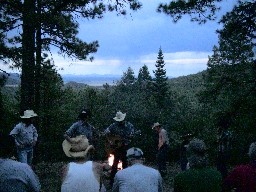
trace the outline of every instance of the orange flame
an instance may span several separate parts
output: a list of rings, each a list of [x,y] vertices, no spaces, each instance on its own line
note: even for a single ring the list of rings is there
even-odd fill
[[[113,165],[114,159],[114,155],[112,154],[110,154],[108,158],[108,163],[111,167]],[[117,166],[118,170],[122,170],[123,169],[122,166],[122,161],[119,161],[118,164],[118,168]]]

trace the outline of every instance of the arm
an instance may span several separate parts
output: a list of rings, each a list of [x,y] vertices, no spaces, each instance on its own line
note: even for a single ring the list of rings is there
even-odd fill
[[[24,147],[23,144],[20,143],[17,139],[17,137],[20,131],[20,124],[16,125],[10,133],[9,135],[11,135],[15,140],[15,145],[19,148],[23,148]]]
[[[74,133],[76,129],[76,124],[75,123],[73,124],[72,125],[64,134],[64,137],[68,142],[73,143],[75,142],[71,139],[73,138],[71,138]]]
[[[164,143],[165,139],[165,138],[163,134],[163,133],[162,129],[159,133],[159,139],[158,148],[159,150]]]
[[[108,128],[105,129],[103,135],[107,135],[111,134],[112,127],[115,125],[111,124]]]
[[[61,168],[60,175],[62,184],[63,183],[67,175],[68,170],[69,166],[70,165],[65,165]]]
[[[35,146],[38,138],[38,134],[36,129],[33,125],[33,146]]]

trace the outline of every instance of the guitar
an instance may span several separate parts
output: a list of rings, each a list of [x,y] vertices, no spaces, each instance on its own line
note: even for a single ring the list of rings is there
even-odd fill
[[[132,140],[135,136],[140,135],[141,135],[141,130],[137,130],[139,131],[136,131],[133,135],[128,138],[124,138],[119,135],[106,135],[105,148],[107,153],[110,154],[112,153],[117,149],[121,147],[126,146],[130,143],[131,143]]]

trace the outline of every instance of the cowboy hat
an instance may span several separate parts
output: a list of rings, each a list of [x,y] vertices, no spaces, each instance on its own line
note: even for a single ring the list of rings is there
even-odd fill
[[[155,127],[161,126],[161,124],[157,122],[153,124],[152,129],[157,128]]]
[[[80,135],[74,138],[71,138],[73,142],[74,143],[71,143],[66,140],[64,140],[62,144],[63,150],[66,156],[71,157],[77,158],[78,157],[86,157],[86,156],[90,150],[94,149],[94,148],[91,144],[90,146],[88,140],[85,135]]]
[[[126,116],[126,113],[121,113],[123,112],[119,111],[115,114],[117,115],[113,118],[114,120],[119,122],[124,120]]]
[[[90,110],[86,109],[84,109],[79,113],[78,118],[81,119],[88,117],[92,116],[91,115],[91,114]]]
[[[23,118],[30,118],[38,116],[33,110],[25,110],[24,113],[24,115],[19,117]]]

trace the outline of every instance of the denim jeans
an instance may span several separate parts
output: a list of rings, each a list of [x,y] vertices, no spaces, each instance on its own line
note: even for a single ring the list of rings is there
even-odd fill
[[[20,149],[21,148],[17,148],[17,151],[18,161],[22,163],[26,163],[31,166],[32,165],[33,153],[33,147],[27,147]]]
[[[167,169],[166,164],[168,156],[168,146],[169,145],[166,144],[162,145],[158,152],[157,157],[157,159],[158,169],[162,176],[165,176],[166,174]]]

